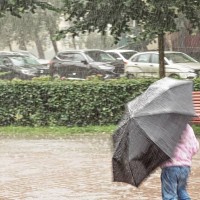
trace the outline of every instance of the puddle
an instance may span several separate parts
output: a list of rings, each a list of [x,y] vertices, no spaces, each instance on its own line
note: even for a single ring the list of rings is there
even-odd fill
[[[160,187],[160,169],[156,170],[138,189],[128,184],[112,182],[111,159],[112,156],[110,136],[105,135],[101,136],[74,136],[60,140],[50,140],[46,139],[40,140],[24,140],[1,139],[0,144],[0,189],[0,200],[31,200],[35,199],[40,200],[127,200],[161,200]],[[193,200],[200,200],[200,152],[193,158],[193,165],[191,175],[189,181],[189,186],[188,190]]]

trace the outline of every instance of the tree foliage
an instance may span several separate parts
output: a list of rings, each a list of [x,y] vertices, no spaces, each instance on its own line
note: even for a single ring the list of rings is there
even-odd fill
[[[69,32],[75,36],[81,33],[89,32],[98,31],[104,34],[108,29],[112,35],[114,35],[116,40],[119,39],[122,33],[130,32],[130,22],[134,20],[136,21],[137,25],[141,27],[143,31],[140,34],[140,39],[151,39],[158,37],[159,44],[160,66],[160,75],[161,77],[165,76],[164,63],[164,37],[165,33],[173,32],[178,31],[178,27],[176,22],[180,14],[185,16],[184,17],[188,20],[191,25],[190,27],[190,31],[195,28],[199,29],[200,25],[200,1],[196,0],[111,0],[63,0],[64,4],[63,11],[66,15],[68,20],[73,21],[73,26],[67,29],[60,32],[61,35],[64,35]]]
[[[30,0],[0,0],[0,17],[4,16],[6,12],[10,12],[13,15],[19,17],[21,17],[21,14],[25,12],[30,12],[35,13],[36,9],[39,7],[45,9],[55,10],[55,7],[53,6],[49,3],[44,1]]]
[[[192,28],[200,27],[200,11],[199,13],[200,5],[200,1],[194,0],[127,0],[100,0],[63,0],[64,4],[63,11],[67,16],[67,20],[73,21],[74,25],[65,32],[71,32],[75,35],[81,32],[92,32],[98,30],[102,33],[108,29],[108,24],[110,24],[110,28],[111,34],[115,35],[117,38],[121,36],[121,33],[125,32],[130,31],[130,21],[135,20],[139,26],[143,27],[143,31],[142,36],[147,37],[154,34],[177,31],[177,25],[176,21],[180,15],[178,14],[183,14],[190,22]]]

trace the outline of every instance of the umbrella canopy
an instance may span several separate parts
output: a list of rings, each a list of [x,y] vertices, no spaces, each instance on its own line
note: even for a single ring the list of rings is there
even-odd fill
[[[192,81],[184,80],[178,80],[170,78],[163,78],[150,85],[148,89],[142,94],[133,100],[127,103],[125,113],[120,122],[119,127],[113,135],[114,151],[112,160],[113,168],[113,180],[117,182],[125,182],[138,187],[146,177],[162,163],[174,155],[173,153],[176,146],[186,125],[191,118],[196,115],[193,107],[192,96],[193,85]]]

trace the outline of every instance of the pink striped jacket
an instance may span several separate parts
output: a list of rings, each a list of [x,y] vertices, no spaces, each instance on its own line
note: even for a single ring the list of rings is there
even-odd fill
[[[191,166],[192,162],[192,157],[198,152],[199,148],[199,143],[196,137],[192,128],[188,123],[182,135],[180,140],[175,149],[173,158],[167,161],[163,164],[162,163],[161,168],[172,166]]]

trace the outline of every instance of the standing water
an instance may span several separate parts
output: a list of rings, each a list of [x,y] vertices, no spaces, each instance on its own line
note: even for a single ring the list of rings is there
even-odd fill
[[[110,136],[106,135],[99,135],[97,136],[71,136],[67,138],[59,140],[50,139],[30,140],[24,140],[2,139],[0,142],[0,191],[0,200],[31,200],[35,199],[40,200],[153,200],[161,200],[160,183],[160,169],[158,169],[146,180],[142,184],[138,189],[128,184],[112,182],[112,169],[111,165],[112,151],[112,145]],[[193,165],[191,175],[189,181],[188,189],[192,200],[200,200],[200,152],[193,158]]]

